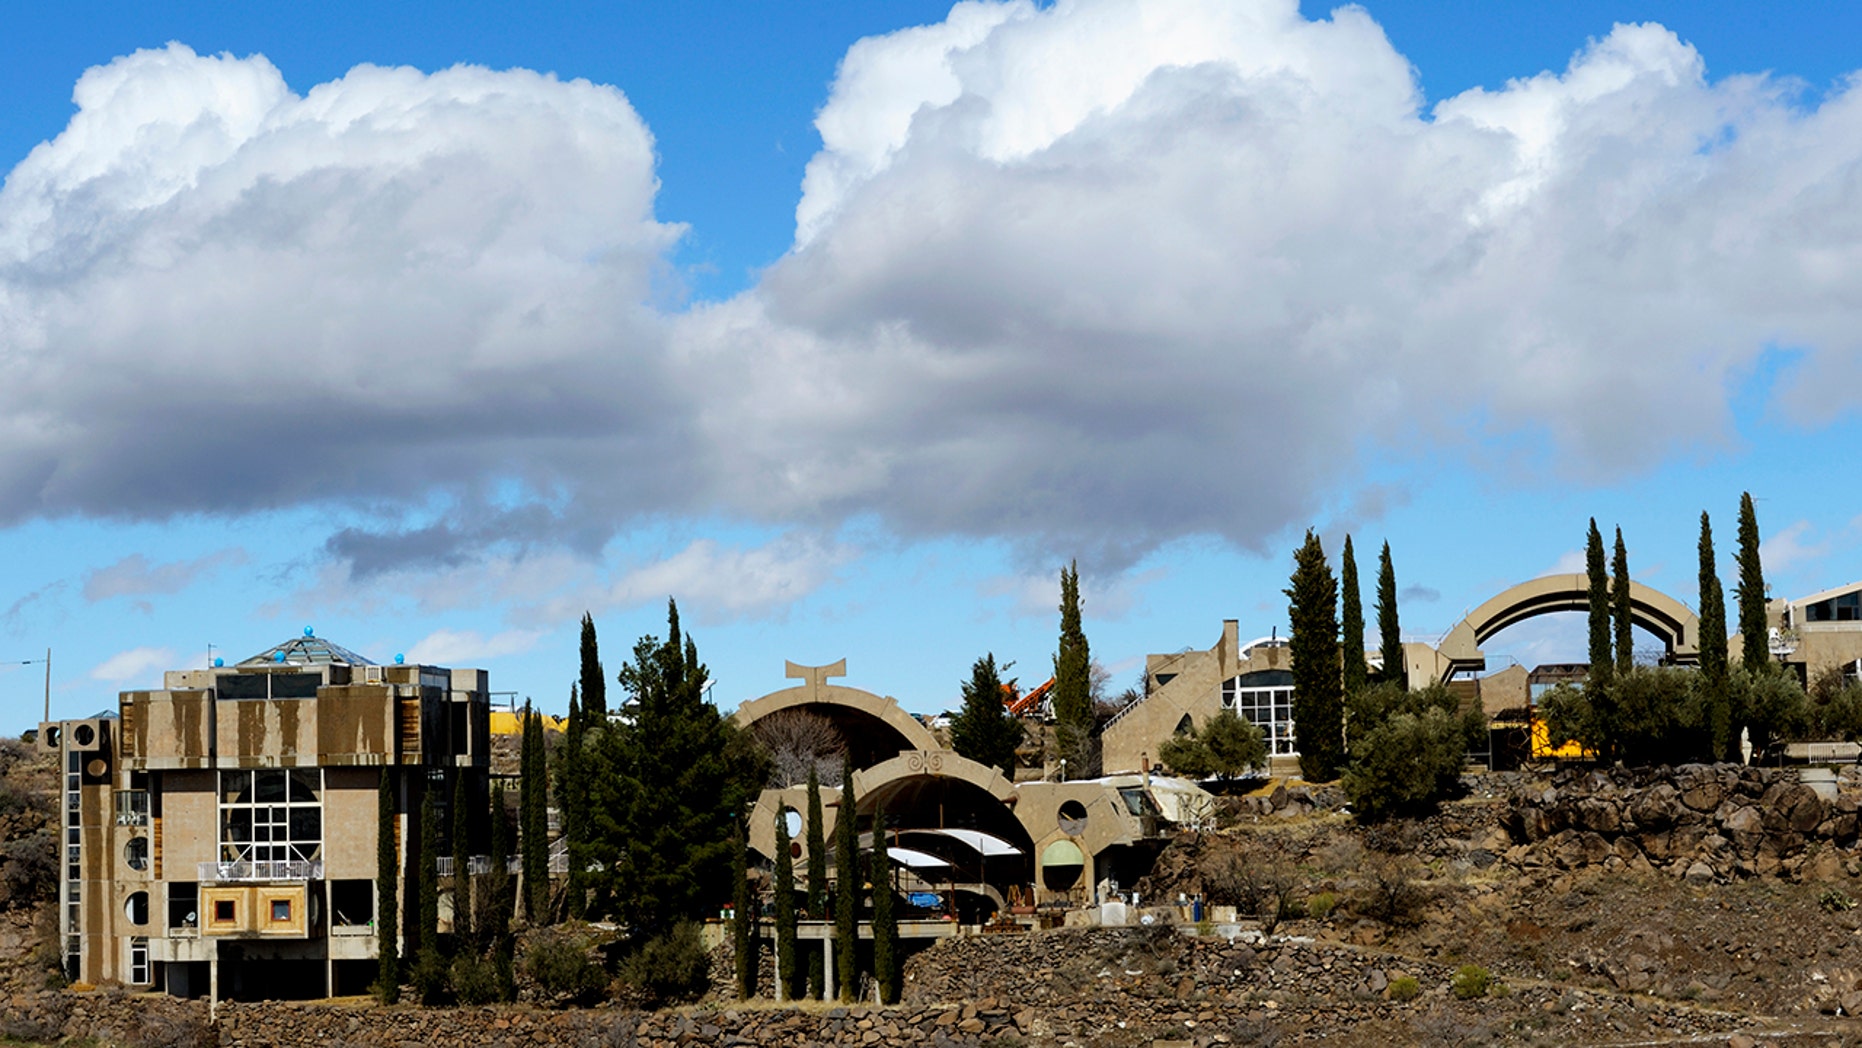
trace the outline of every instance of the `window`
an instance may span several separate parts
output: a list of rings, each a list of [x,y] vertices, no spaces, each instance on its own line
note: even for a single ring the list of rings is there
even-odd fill
[[[148,940],[144,936],[130,939],[129,950],[130,957],[129,968],[129,983],[137,985],[146,985],[151,982]]]
[[[130,894],[125,901],[124,908],[125,916],[129,923],[138,927],[146,925],[149,919],[149,894],[145,891],[139,891]]]
[[[321,769],[270,770],[221,772],[221,862],[266,863],[310,862],[321,858]]]
[[[237,921],[237,909],[235,900],[225,899],[213,900],[213,923],[218,924],[230,924]]]
[[[172,931],[198,928],[198,885],[194,882],[170,882],[167,889],[168,907],[168,928]]]
[[[135,837],[127,841],[125,845],[125,861],[131,870],[140,872],[149,869],[149,839],[145,837]]]
[[[1259,727],[1263,732],[1270,756],[1297,756],[1293,733],[1291,672],[1270,670],[1241,675],[1222,684],[1222,705]]]
[[[274,922],[289,922],[292,918],[292,908],[290,900],[282,899],[275,899],[270,901],[270,919]]]

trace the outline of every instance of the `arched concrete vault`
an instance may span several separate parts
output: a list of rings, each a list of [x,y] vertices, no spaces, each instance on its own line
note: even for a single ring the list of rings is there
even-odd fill
[[[1512,587],[1483,603],[1453,628],[1437,648],[1445,663],[1444,679],[1459,671],[1485,669],[1486,659],[1479,647],[1500,631],[1536,616],[1560,612],[1589,610],[1589,580],[1585,574],[1560,574],[1541,577]],[[1690,664],[1698,661],[1699,625],[1695,612],[1671,596],[1632,580],[1630,585],[1631,621],[1663,641],[1668,662]]]
[[[846,660],[826,666],[804,666],[791,662],[786,663],[786,676],[804,683],[743,703],[734,716],[740,727],[751,728],[759,721],[783,710],[804,709],[832,722],[848,745],[856,769],[868,768],[886,761],[903,752],[941,749],[934,734],[889,697],[882,697],[863,690],[827,683],[828,678],[845,676]]]

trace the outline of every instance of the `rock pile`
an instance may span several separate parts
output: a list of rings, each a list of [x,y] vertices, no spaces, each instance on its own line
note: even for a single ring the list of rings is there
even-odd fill
[[[1858,836],[1858,797],[1845,790],[1828,802],[1799,780],[1796,771],[1725,765],[1689,765],[1676,768],[1564,771],[1545,781],[1517,786],[1500,820],[1516,846],[1504,857],[1519,867],[1659,869],[1694,882],[1724,881],[1736,877],[1772,876],[1820,880],[1862,872],[1853,850]]]

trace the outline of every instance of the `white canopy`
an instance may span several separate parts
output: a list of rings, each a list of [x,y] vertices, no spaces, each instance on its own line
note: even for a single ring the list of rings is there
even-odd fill
[[[901,834],[932,834],[946,837],[959,841],[986,857],[1009,855],[1021,855],[1022,851],[1003,839],[976,830],[939,828],[910,828],[901,830]]]
[[[946,867],[950,865],[947,861],[934,855],[914,849],[899,847],[889,847],[888,855],[892,861],[905,866],[915,868],[929,868]]]

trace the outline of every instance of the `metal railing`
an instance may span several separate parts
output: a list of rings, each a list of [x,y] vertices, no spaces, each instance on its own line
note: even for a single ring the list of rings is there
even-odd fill
[[[115,809],[115,823],[119,826],[145,826],[149,824],[149,798],[146,790],[125,790],[114,793]]]
[[[490,856],[478,855],[467,858],[467,875],[481,876],[489,873],[491,868]],[[454,876],[455,858],[448,856],[441,856],[436,859],[436,873],[442,877]],[[521,858],[514,856],[507,859],[507,872],[515,874],[521,871]]]
[[[323,876],[324,865],[322,860],[286,860],[271,861],[204,862],[197,864],[197,879],[204,883],[320,880]]]

